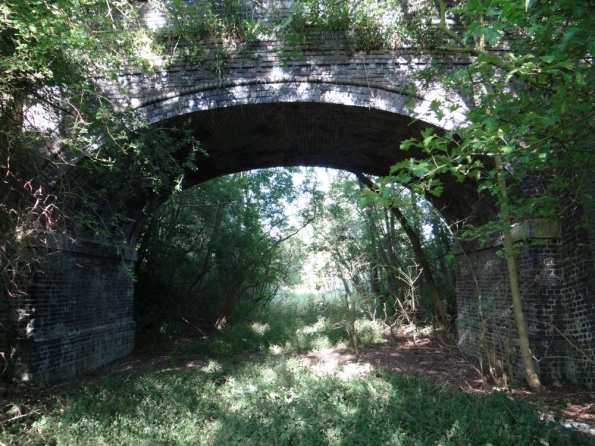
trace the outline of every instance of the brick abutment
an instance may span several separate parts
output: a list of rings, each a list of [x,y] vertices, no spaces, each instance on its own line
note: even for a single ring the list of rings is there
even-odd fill
[[[225,63],[218,65],[221,43],[200,42],[203,59],[194,65],[182,57],[166,62],[156,53],[151,75],[129,66],[115,81],[97,80],[109,100],[132,109],[147,123],[189,124],[208,156],[198,157],[196,170],[187,174],[185,188],[227,174],[258,168],[281,166],[321,166],[384,175],[394,163],[421,153],[399,151],[400,143],[430,126],[441,132],[465,124],[465,98],[436,90],[422,90],[415,80],[415,74],[433,61],[448,68],[465,62],[407,47],[358,53],[351,50],[347,33],[332,31],[313,34],[297,59],[288,58],[286,43],[272,33],[245,45],[240,52],[227,49]],[[123,228],[128,248],[123,250],[107,240],[91,237],[83,238],[74,231],[67,237],[52,240],[37,248],[43,259],[25,298],[2,295],[0,306],[9,330],[0,333],[0,351],[16,351],[18,378],[49,383],[91,370],[130,353],[134,346],[134,248],[148,209],[155,209],[165,198],[147,196],[147,200],[122,210],[133,222]],[[572,382],[592,387],[595,383],[595,366],[585,358],[595,358],[595,273],[589,234],[580,224],[580,210],[544,232],[518,227],[517,245],[521,248],[518,263],[531,344],[543,382]],[[497,252],[502,248],[497,240],[491,244],[479,246],[469,244],[455,247],[459,342],[462,350],[516,375],[523,376],[512,313],[505,261]],[[466,219],[474,208],[473,220],[481,224],[497,216],[492,199],[479,196],[473,183],[446,182],[443,195],[431,200],[450,222]],[[165,26],[164,17],[155,11],[145,10],[145,26],[155,29]],[[435,98],[443,102],[440,115],[431,112]],[[266,22],[266,9],[258,9],[255,14]],[[281,2],[276,15],[288,5]],[[193,46],[190,41],[175,44]]]

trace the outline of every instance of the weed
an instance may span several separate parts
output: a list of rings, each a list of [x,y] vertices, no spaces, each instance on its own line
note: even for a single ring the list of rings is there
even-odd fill
[[[536,444],[595,444],[593,441],[561,430],[557,424],[541,422],[533,411],[500,393],[486,396],[467,395],[455,387],[440,386],[421,377],[363,369],[347,377],[337,369],[315,367],[296,357],[269,357],[229,369],[212,362],[201,370],[167,372],[136,377],[108,378],[98,385],[81,389],[63,401],[58,401],[22,435],[22,444],[35,444],[41,440],[61,445],[132,444],[203,444],[222,445],[269,444],[273,445],[296,444],[302,445],[327,444],[413,445],[432,444],[454,445],[469,444],[525,445]],[[0,433],[0,441],[10,440],[18,431]]]

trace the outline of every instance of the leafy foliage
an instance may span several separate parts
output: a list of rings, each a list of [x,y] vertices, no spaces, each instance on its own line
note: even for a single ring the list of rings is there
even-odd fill
[[[96,114],[99,107],[108,108],[91,79],[99,77],[109,78],[123,63],[142,62],[136,55],[136,47],[144,31],[134,27],[137,17],[137,8],[129,2],[119,0],[94,2],[73,0],[24,2],[7,0],[0,5],[0,157],[0,168],[3,180],[0,184],[0,256],[2,292],[12,297],[21,296],[32,273],[37,267],[38,258],[28,247],[39,244],[39,233],[63,229],[65,209],[56,197],[60,190],[50,190],[40,181],[68,168],[68,164],[80,157],[80,149],[91,142],[91,135],[100,132],[101,121]],[[8,322],[2,321],[2,330],[8,330]]]
[[[323,292],[312,294],[301,294],[284,291],[278,294],[272,301],[249,312],[246,311],[246,304],[240,304],[234,311],[230,320],[214,338],[203,342],[192,341],[180,344],[174,351],[183,358],[190,358],[203,355],[225,357],[257,351],[271,355],[302,353],[347,345],[352,341],[342,326],[347,316],[342,296],[335,292]],[[358,343],[363,344],[375,344],[381,340],[382,325],[377,321],[370,320],[363,307],[357,307],[356,323],[359,330]]]
[[[440,29],[448,40],[442,50],[466,54],[470,57],[469,65],[447,73],[435,73],[431,76],[434,84],[463,95],[469,101],[468,126],[438,136],[429,131],[422,138],[405,142],[401,148],[406,150],[415,145],[429,155],[427,159],[397,165],[392,168],[394,180],[409,183],[426,193],[441,194],[441,183],[437,175],[449,172],[460,181],[471,176],[479,181],[480,189],[495,194],[498,189],[494,157],[500,154],[506,167],[505,180],[510,185],[511,217],[516,221],[538,218],[557,219],[577,207],[577,192],[590,178],[594,167],[591,146],[594,119],[592,90],[594,75],[592,57],[595,42],[593,16],[587,12],[591,6],[589,2],[549,1],[527,3],[527,8],[520,2],[505,1],[496,5],[483,2],[461,3],[451,11],[442,3]],[[463,36],[459,36],[448,27],[445,19],[451,12],[459,14],[465,26]],[[488,51],[489,46],[509,47],[503,52]],[[433,110],[438,113],[440,103]]]
[[[88,141],[85,136],[96,125],[95,108],[101,99],[93,82],[86,81],[94,76],[108,76],[123,63],[136,60],[134,50],[140,32],[129,29],[137,10],[126,1],[68,1],[52,2],[40,0],[25,2],[6,0],[0,6],[0,70],[3,74],[0,80],[0,167],[4,180],[0,185],[0,231],[3,247],[0,251],[3,287],[9,295],[18,295],[22,291],[23,283],[34,263],[24,260],[22,249],[33,239],[37,231],[53,230],[61,221],[59,207],[54,195],[41,187],[37,180],[49,171],[48,164],[61,164],[72,160],[73,154],[63,149],[66,142],[73,150]],[[128,17],[126,23],[120,19],[124,15]]]
[[[126,216],[131,199],[151,195],[168,195],[182,180],[184,171],[190,168],[198,146],[186,129],[165,129],[159,126],[148,127],[131,113],[106,100],[101,92],[101,82],[114,79],[124,66],[135,65],[143,69],[150,65],[140,54],[147,33],[139,24],[139,8],[136,2],[125,0],[65,0],[55,1],[37,0],[26,2],[7,0],[0,5],[0,169],[3,180],[0,185],[0,279],[3,308],[0,321],[0,336],[7,366],[1,374],[10,376],[11,358],[16,350],[13,341],[17,316],[10,309],[15,301],[4,301],[25,296],[30,278],[43,267],[44,243],[57,233],[101,235],[120,248],[124,238],[119,231]],[[86,184],[80,181],[81,175],[92,179]]]
[[[395,165],[385,183],[400,181],[429,194],[442,194],[441,175],[452,175],[461,182],[472,177],[476,180],[480,191],[497,196],[499,204],[499,229],[504,235],[504,256],[506,260],[515,319],[525,371],[529,383],[534,390],[542,388],[535,371],[522,309],[511,224],[539,218],[557,222],[566,217],[572,222],[588,204],[584,186],[592,181],[593,170],[592,135],[595,123],[593,85],[594,73],[592,59],[595,42],[593,15],[587,12],[592,5],[586,1],[527,1],[524,5],[509,0],[495,4],[478,1],[462,2],[451,8],[439,0],[440,21],[437,27],[446,40],[441,50],[468,57],[469,64],[436,77],[434,70],[423,79],[465,98],[470,109],[467,124],[444,135],[436,135],[429,131],[403,144],[401,149],[420,148],[428,157]],[[465,236],[492,235],[494,223],[479,228],[473,227],[474,221],[469,221],[470,225],[461,234]],[[457,13],[464,30],[454,30],[448,21]],[[439,102],[435,101],[430,109],[441,119]]]
[[[277,293],[281,285],[287,284],[296,275],[292,273],[300,264],[300,247],[283,244],[297,229],[291,227],[285,215],[285,203],[296,199],[299,189],[294,189],[291,173],[286,170],[262,170],[217,179],[175,195],[157,211],[148,224],[141,242],[137,291],[140,306],[148,312],[160,311],[165,315],[180,322],[180,317],[199,323],[214,324],[217,319],[229,316],[240,301],[249,301],[254,305],[269,302]]]
[[[166,64],[185,62],[199,67],[211,56],[211,69],[217,74],[220,81],[222,80],[222,71],[226,65],[232,51],[243,52],[249,43],[259,40],[259,35],[267,32],[266,28],[252,17],[251,4],[248,0],[236,0],[187,2],[182,0],[161,1],[155,2],[154,7],[163,13],[167,21],[167,25],[153,33],[151,43],[153,52],[166,59]],[[209,55],[212,50],[213,54]]]
[[[300,57],[301,49],[310,45],[316,45],[316,36],[321,33],[338,31],[347,33],[347,51],[368,53],[382,48],[393,49],[404,46],[409,47],[414,42],[423,41],[425,47],[435,38],[428,32],[432,17],[432,8],[425,5],[418,5],[413,12],[403,7],[401,2],[391,0],[371,1],[297,0],[292,3],[290,13],[273,26],[274,31],[288,43],[289,55],[293,58]]]
[[[310,247],[320,256],[317,266],[321,283],[332,283],[334,279],[351,299],[361,300],[371,318],[385,318],[384,323],[412,322],[416,317],[420,319],[433,318],[433,307],[423,281],[419,277],[419,268],[408,237],[394,214],[386,209],[391,206],[402,208],[414,231],[422,242],[424,250],[451,312],[454,306],[452,259],[449,250],[451,238],[441,218],[428,202],[400,187],[384,187],[381,197],[370,195],[349,173],[337,174],[324,201],[319,204],[321,218],[314,223],[313,242]],[[355,301],[347,304],[352,309],[361,304]]]

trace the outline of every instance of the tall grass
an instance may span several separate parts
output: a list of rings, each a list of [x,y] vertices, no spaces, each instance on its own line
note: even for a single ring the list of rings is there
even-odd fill
[[[595,441],[564,430],[558,424],[542,422],[533,410],[512,400],[500,393],[485,396],[469,395],[456,388],[429,381],[422,377],[377,370],[366,364],[334,366],[310,362],[293,353],[343,343],[348,337],[337,325],[341,317],[341,308],[333,298],[310,297],[276,302],[268,309],[253,314],[250,321],[227,328],[208,343],[188,343],[173,353],[189,358],[198,355],[204,358],[196,368],[180,367],[165,371],[133,375],[121,374],[109,377],[98,383],[73,390],[68,397],[57,398],[47,407],[38,407],[39,416],[30,424],[8,424],[0,434],[0,442],[10,444],[39,445],[399,445],[595,445]],[[254,359],[237,363],[233,354],[252,349],[266,352]]]
[[[223,327],[219,335],[205,343],[190,342],[177,347],[176,353],[183,356],[193,356],[198,354],[219,355],[231,355],[251,351],[260,351],[272,354],[300,353],[313,350],[318,350],[338,346],[346,347],[349,343],[348,333],[345,329],[345,321],[348,316],[344,301],[335,293],[323,293],[319,294],[285,294],[275,299],[265,307],[253,309],[247,319],[231,314],[231,323]],[[377,322],[368,320],[363,310],[356,310],[357,317],[355,321],[359,343],[364,344],[372,344],[381,341],[381,327]],[[240,305],[238,312],[242,315],[248,310]]]

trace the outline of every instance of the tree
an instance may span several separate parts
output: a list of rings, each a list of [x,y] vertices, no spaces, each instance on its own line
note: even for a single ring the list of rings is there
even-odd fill
[[[81,155],[81,151],[98,134],[110,135],[105,130],[109,123],[102,113],[114,107],[103,99],[93,79],[110,77],[125,63],[142,61],[134,55],[138,40],[143,31],[135,26],[138,9],[133,3],[123,0],[102,0],[96,2],[73,0],[23,2],[15,0],[4,0],[0,6],[0,140],[0,168],[3,181],[0,185],[0,234],[3,248],[0,252],[3,288],[10,296],[16,296],[23,292],[24,282],[35,262],[26,260],[22,250],[35,241],[35,234],[39,231],[59,230],[65,211],[56,197],[57,192],[43,187],[42,180],[53,164],[59,172]]]
[[[415,230],[409,223],[401,211],[393,203],[388,206],[389,210],[396,216],[403,230],[407,235],[411,244],[415,256],[421,268],[432,298],[440,316],[440,320],[444,325],[446,322],[446,311],[434,279],[430,265],[425,255],[419,238]],[[379,190],[371,180],[361,173],[356,174],[359,181],[367,187],[368,189],[376,194],[380,194]]]
[[[440,77],[427,72],[425,79],[466,96],[471,108],[468,114],[469,125],[440,136],[427,131],[421,141],[408,141],[403,146],[404,150],[414,145],[429,153],[428,159],[394,165],[392,180],[416,183],[428,193],[441,194],[438,174],[451,173],[461,179],[469,175],[478,179],[481,190],[497,195],[500,205],[500,224],[505,236],[504,251],[508,266],[516,322],[521,344],[521,353],[529,385],[537,391],[541,386],[534,369],[520,303],[510,228],[511,222],[539,218],[555,219],[574,210],[582,185],[588,180],[593,169],[592,135],[595,124],[593,82],[595,73],[592,62],[595,46],[595,22],[589,1],[506,1],[495,4],[481,1],[462,2],[449,9],[444,1],[439,0],[439,24],[435,29],[444,39],[438,48],[443,51],[468,57],[468,65]],[[451,28],[448,20],[454,12],[464,26],[462,33]],[[440,104],[436,102],[432,107],[439,114]],[[481,231],[494,231],[494,225]]]
[[[410,241],[413,229],[407,222],[412,216],[412,210],[403,205],[403,213],[391,211],[389,206],[379,206],[374,199],[368,199],[366,193],[362,198],[362,183],[358,183],[350,174],[339,172],[334,178],[320,205],[319,217],[314,223],[312,250],[316,253],[327,253],[326,261],[322,266],[322,271],[332,271],[344,290],[344,294],[349,297],[349,311],[358,306],[363,306],[372,319],[383,313],[388,324],[392,326],[398,320],[406,320],[412,323],[416,317],[425,317],[418,302],[423,302],[423,295],[416,296],[411,290],[418,276],[419,261]],[[430,237],[430,241],[419,233],[413,233],[413,239],[422,253],[425,269],[433,271],[447,271],[435,265],[441,263],[450,243],[450,238]],[[434,213],[425,211],[428,203],[421,200],[418,211],[419,227],[434,228],[443,224],[437,220]],[[448,290],[453,279],[434,273],[436,283],[440,279],[441,289]],[[423,245],[436,255],[431,259],[423,253]],[[390,198],[392,203],[408,200],[397,195]]]
[[[244,304],[251,306],[266,304],[276,295],[280,287],[295,279],[295,268],[299,268],[301,255],[299,247],[287,243],[301,228],[292,227],[285,213],[286,204],[297,200],[303,193],[300,187],[294,187],[290,169],[268,169],[237,174],[213,180],[172,196],[149,220],[141,240],[139,254],[137,296],[143,312],[140,316],[144,324],[155,322],[160,318],[172,320],[190,320],[194,324],[212,326],[216,320],[230,315]]]

